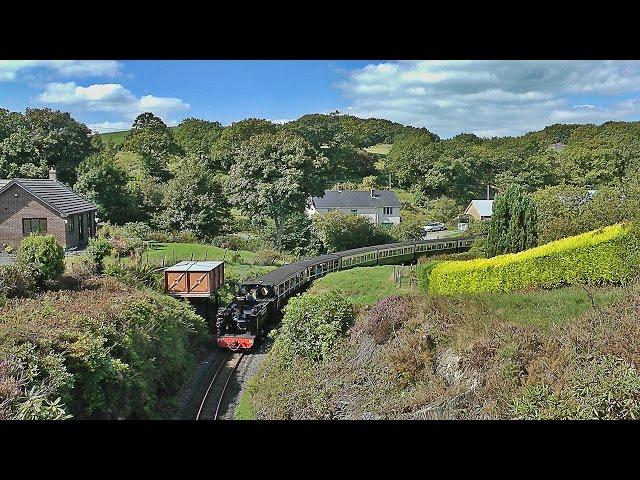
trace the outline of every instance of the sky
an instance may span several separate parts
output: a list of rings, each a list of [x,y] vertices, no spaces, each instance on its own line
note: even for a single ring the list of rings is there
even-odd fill
[[[48,107],[65,111],[97,132],[127,130],[140,112],[151,111],[171,126],[189,117],[220,121],[224,125],[250,117],[264,118],[280,123],[293,120],[307,113],[328,113],[336,110],[363,118],[375,117],[426,128],[445,139],[460,133],[473,133],[483,137],[519,135],[557,123],[601,123],[614,120],[640,120],[640,61],[444,61],[322,60],[300,61],[208,61],[24,60],[0,60],[0,107],[19,112],[28,107]]]

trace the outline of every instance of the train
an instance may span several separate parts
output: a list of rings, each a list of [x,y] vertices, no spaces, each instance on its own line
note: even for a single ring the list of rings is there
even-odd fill
[[[300,292],[316,279],[329,273],[354,267],[390,264],[407,264],[416,262],[419,256],[448,252],[452,253],[466,251],[474,244],[475,237],[429,239],[364,247],[327,254],[284,265],[260,277],[242,282],[233,301],[226,306],[219,308],[215,324],[215,340],[220,348],[234,351],[251,349],[259,338],[265,334],[270,323],[274,321],[291,296]]]

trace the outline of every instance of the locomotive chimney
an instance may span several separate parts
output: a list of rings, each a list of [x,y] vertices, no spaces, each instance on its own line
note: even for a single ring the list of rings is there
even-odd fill
[[[52,180],[57,181],[57,173],[55,167],[56,166],[52,166],[49,171],[49,179]]]

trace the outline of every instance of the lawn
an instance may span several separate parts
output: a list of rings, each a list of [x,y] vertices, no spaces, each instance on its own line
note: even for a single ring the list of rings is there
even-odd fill
[[[408,287],[408,277],[404,278],[401,286],[394,283],[393,278],[394,265],[389,265],[370,267],[359,267],[332,273],[315,281],[308,293],[319,294],[335,290],[344,294],[350,301],[359,306],[373,304],[379,300],[394,294],[407,294],[413,291],[418,292],[415,286]],[[408,273],[408,267],[403,270]]]
[[[627,289],[619,287],[589,287],[589,293],[582,287],[573,286],[549,290],[541,290],[526,292],[494,293],[483,293],[452,296],[447,297],[460,301],[463,308],[489,312],[488,316],[499,321],[529,324],[547,328],[564,322],[581,314],[592,307],[590,294],[597,308],[608,305],[624,297]],[[386,266],[359,267],[330,274],[316,281],[308,291],[312,294],[319,294],[331,291],[338,291],[344,294],[350,301],[359,306],[372,305],[378,301],[391,295],[424,294],[419,292],[415,286],[408,286],[406,276],[401,287],[393,282],[393,265]],[[487,317],[483,313],[484,321]]]
[[[370,153],[383,155],[387,155],[389,152],[392,146],[392,144],[387,144],[381,143],[366,148],[364,149]]]
[[[159,243],[154,247],[147,250],[143,253],[143,259],[147,259],[151,263],[160,261],[164,258],[166,262],[172,264],[179,261],[186,260],[202,261],[207,260],[224,260],[229,261],[231,257],[235,252],[217,247],[212,245],[189,243]],[[238,251],[242,264],[251,264],[255,258],[255,253],[242,250]]]

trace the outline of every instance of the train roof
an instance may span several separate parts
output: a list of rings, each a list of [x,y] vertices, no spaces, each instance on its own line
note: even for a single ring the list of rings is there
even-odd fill
[[[336,260],[340,257],[334,254],[327,254],[284,265],[266,274],[255,279],[242,282],[244,284],[254,284],[261,283],[269,285],[275,285],[300,272],[304,271],[308,266],[327,261]]]

